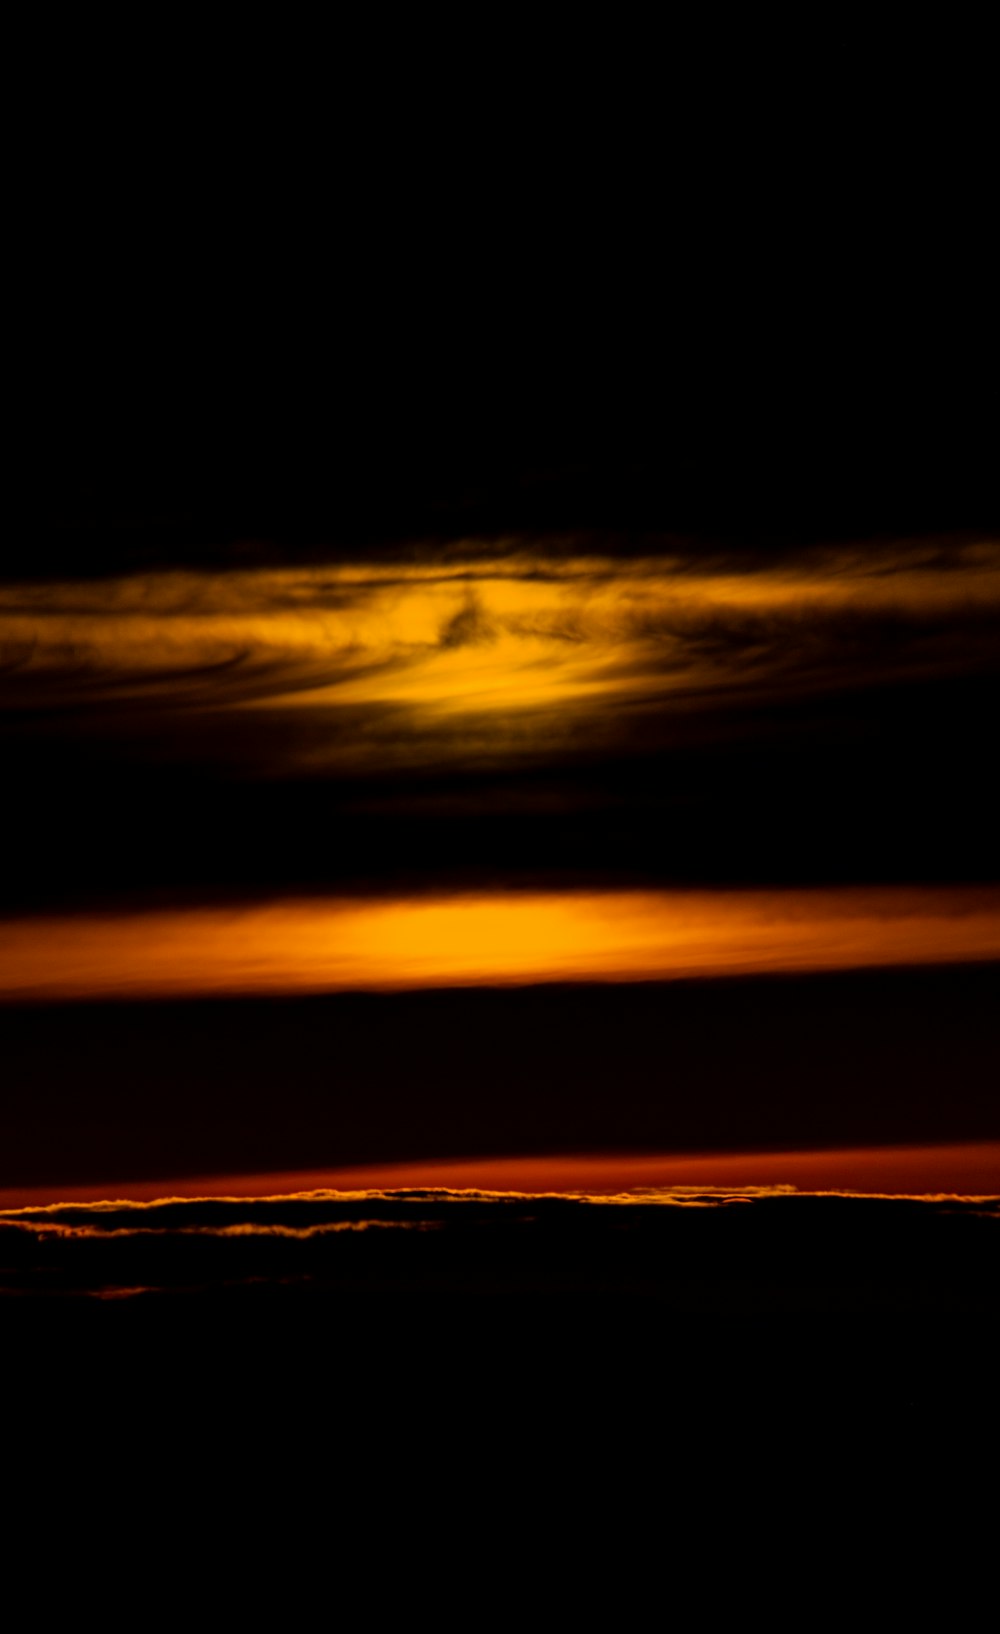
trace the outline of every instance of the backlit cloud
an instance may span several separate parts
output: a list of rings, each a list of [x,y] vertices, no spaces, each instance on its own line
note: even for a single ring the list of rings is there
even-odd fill
[[[669,1190],[655,1194],[587,1196],[421,1191],[247,1199],[198,1199],[90,1208],[80,1205],[0,1213],[0,1301],[4,1296],[122,1298],[195,1296],[235,1289],[254,1298],[280,1290],[288,1299],[330,1294],[466,1293],[482,1286],[505,1292],[655,1294],[677,1309],[867,1309],[875,1277],[883,1309],[996,1312],[995,1240],[1000,1218],[996,1199],[944,1199],[815,1194],[761,1187]]]
[[[0,928],[0,998],[7,1000],[398,989],[575,981],[629,981],[790,971],[815,971],[1000,959],[1000,886],[975,888],[853,888],[840,890],[508,893],[409,900],[297,900],[225,910],[211,908],[10,920]]]
[[[995,670],[1000,614],[1000,545],[988,540],[952,546],[902,543],[810,551],[777,559],[671,552],[626,558],[520,547],[488,556],[479,545],[419,562],[343,564],[329,568],[152,574],[96,583],[7,585],[0,593],[0,702],[12,721],[63,717],[105,733],[140,710],[144,732],[186,754],[194,715],[223,756],[227,722],[242,745],[240,715],[304,717],[308,729],[260,737],[261,771],[349,767],[434,753],[459,760],[475,745],[496,754],[519,754],[541,743],[548,755],[579,728],[612,730],[630,710],[692,711],[724,697],[759,704],[789,688],[833,692],[844,685]]]

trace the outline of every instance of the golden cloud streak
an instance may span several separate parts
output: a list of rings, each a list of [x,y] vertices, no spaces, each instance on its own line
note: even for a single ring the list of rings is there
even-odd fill
[[[431,899],[351,901],[295,900],[228,911],[215,908],[16,920],[0,926],[0,996],[12,1000],[391,989],[565,981],[629,981],[1000,959],[1000,886],[981,888],[854,888],[775,891],[659,891],[514,893]]]
[[[731,560],[702,563],[678,555],[625,560],[527,550],[490,558],[472,545],[437,563],[356,564],[320,569],[151,574],[97,584],[7,586],[0,600],[0,696],[24,707],[51,702],[53,688],[69,708],[105,699],[158,698],[181,707],[385,707],[403,711],[418,726],[502,713],[505,718],[540,711],[576,712],[644,697],[761,685],[793,670],[800,676],[827,674],[835,657],[816,634],[834,619],[911,625],[908,640],[852,654],[852,674],[859,679],[869,664],[908,671],[965,666],[996,632],[956,639],[934,621],[1000,615],[1000,543],[984,541],[946,551],[907,544],[804,552],[792,561],[744,570]]]

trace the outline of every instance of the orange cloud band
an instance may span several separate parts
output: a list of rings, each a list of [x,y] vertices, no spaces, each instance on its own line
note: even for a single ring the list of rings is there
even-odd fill
[[[47,917],[9,921],[0,928],[0,998],[8,1001],[247,993],[276,993],[550,982],[652,980],[1000,959],[1000,886],[976,888],[852,888],[773,891],[662,891],[527,893],[384,901],[294,900],[233,910],[209,908],[116,915]]]

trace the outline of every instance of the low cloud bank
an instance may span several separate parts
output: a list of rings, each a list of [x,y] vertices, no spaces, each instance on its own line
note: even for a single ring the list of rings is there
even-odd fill
[[[149,1204],[70,1204],[0,1213],[3,1297],[46,1303],[75,1299],[176,1300],[278,1297],[316,1302],[332,1297],[375,1296],[391,1302],[409,1294],[506,1299],[543,1294],[654,1299],[684,1311],[871,1311],[1000,1314],[1000,1199],[922,1199],[799,1193],[784,1188],[681,1188],[607,1197],[424,1191],[322,1192],[272,1199],[165,1199]]]

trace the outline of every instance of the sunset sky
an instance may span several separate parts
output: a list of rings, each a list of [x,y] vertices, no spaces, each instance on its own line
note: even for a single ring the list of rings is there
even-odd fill
[[[8,230],[7,379],[0,541],[0,1341],[16,1509],[74,1587],[134,1513],[144,1562],[159,1542],[249,1531],[283,1564],[285,1531],[345,1521],[359,1562],[457,1562],[547,1558],[566,1580],[564,1537],[622,1568],[673,1518],[721,1562],[793,1504],[826,1552],[884,1556],[885,1518],[935,1512],[932,1455],[974,1496],[996,1403],[1000,1206],[1000,307],[995,296],[993,99],[969,74],[977,55],[858,40],[742,36],[621,42],[491,28],[488,39],[341,16],[322,42],[227,20],[225,43],[158,21],[156,37],[80,13],[22,54]],[[845,1526],[845,1497],[878,1495],[879,1526]]]
[[[332,409],[309,393],[289,420],[229,380],[222,396],[189,394],[147,349],[134,424],[126,388],[112,418],[69,393],[46,405],[18,489],[24,505],[0,577],[0,720],[6,865],[0,875],[1,1197],[5,1200],[198,1187],[200,1177],[250,1188],[356,1174],[449,1184],[618,1187],[625,1172],[662,1184],[786,1181],[870,1190],[1000,1189],[997,1071],[1000,908],[993,739],[1000,702],[1000,516],[984,424],[893,365],[891,394],[863,393],[833,349],[764,389],[763,365],[716,374],[694,354],[657,394],[652,361],[533,395],[501,351],[435,375],[383,336],[376,364],[352,341]]]

